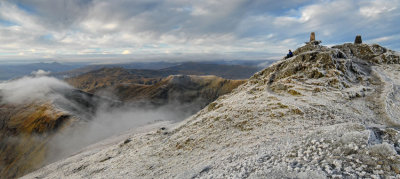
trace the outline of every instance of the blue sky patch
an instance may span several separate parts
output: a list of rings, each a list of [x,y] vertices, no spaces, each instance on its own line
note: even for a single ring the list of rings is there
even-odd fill
[[[37,12],[33,7],[20,3],[16,3],[17,7],[22,10],[30,14],[36,14]]]
[[[6,27],[18,25],[18,24],[11,21],[0,19],[0,25],[2,26],[6,26]]]
[[[40,36],[40,38],[41,40],[50,41],[54,39],[53,35],[51,34],[48,34]]]

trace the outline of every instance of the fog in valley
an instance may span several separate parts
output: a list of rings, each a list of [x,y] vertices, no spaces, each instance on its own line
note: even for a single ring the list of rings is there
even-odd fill
[[[32,72],[33,76],[28,76],[0,83],[1,104],[19,105],[37,104],[47,103],[56,107],[56,109],[69,113],[77,119],[65,123],[63,128],[57,130],[51,138],[48,144],[49,148],[46,159],[47,163],[66,157],[79,151],[89,145],[110,137],[118,135],[130,130],[159,122],[169,121],[171,123],[179,122],[199,110],[203,103],[199,100],[195,100],[191,103],[182,104],[176,101],[160,106],[155,106],[143,101],[139,103],[123,103],[116,99],[112,99],[112,94],[103,91],[99,93],[103,95],[107,94],[105,98],[94,94],[94,99],[84,99],[88,96],[82,96],[80,100],[91,103],[88,108],[75,109],[83,104],[78,104],[77,100],[70,97],[67,94],[77,90],[65,82],[56,78],[44,76],[48,73],[43,71]],[[18,137],[13,137],[13,140],[18,140]],[[53,135],[50,131],[47,135]]]

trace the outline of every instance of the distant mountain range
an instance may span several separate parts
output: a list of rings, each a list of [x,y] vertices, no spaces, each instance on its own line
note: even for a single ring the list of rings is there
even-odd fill
[[[176,74],[175,71],[180,71],[180,73],[201,75],[210,74],[226,78],[232,79],[247,78],[255,72],[260,70],[273,63],[275,60],[251,61],[223,61],[201,62],[146,62],[139,62],[123,64],[108,64],[90,65],[68,71],[61,72],[57,73],[53,73],[52,75],[59,78],[68,78],[77,76],[86,73],[104,68],[119,68],[141,70],[155,70],[170,71],[169,74]]]
[[[86,73],[104,68],[116,68],[135,69],[139,69],[156,70],[173,66],[178,64],[179,63],[159,62],[133,62],[135,63],[117,64],[104,64],[88,65],[78,68],[72,70],[55,73],[51,75],[60,78],[68,78],[77,76]]]
[[[208,64],[232,66],[239,66],[254,67],[259,69],[262,69],[257,67],[265,67],[275,61],[273,60],[257,60],[259,61],[251,60],[252,61],[244,60],[236,60],[232,61],[224,60],[216,60],[218,61],[196,62],[162,62],[164,61],[156,62],[133,62],[129,63],[109,64],[99,64],[77,63],[64,63],[54,62],[48,63],[40,62],[42,63],[20,64],[0,64],[0,80],[8,80],[17,78],[28,75],[31,75],[33,71],[43,70],[47,72],[51,72],[51,75],[58,78],[67,78],[72,77],[86,73],[91,71],[98,70],[104,68],[117,68],[115,67],[130,69],[139,69],[158,70],[180,65],[189,64]]]
[[[49,71],[55,73],[64,71],[68,71],[74,69],[82,67],[84,64],[71,63],[67,64],[63,64],[55,62],[51,63],[42,63],[22,64],[4,64],[0,65],[0,80],[7,80],[24,76],[29,75],[33,72],[36,71],[40,70]]]
[[[178,64],[180,65],[169,67],[170,68],[161,69],[161,71],[175,71],[181,74],[196,75],[213,75],[228,79],[247,79],[253,75],[256,72],[264,68],[263,67],[257,66],[232,65],[218,64],[205,63],[187,62],[189,63]]]

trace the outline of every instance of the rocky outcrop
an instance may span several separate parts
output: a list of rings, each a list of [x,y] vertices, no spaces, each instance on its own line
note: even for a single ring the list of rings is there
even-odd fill
[[[400,178],[400,132],[398,128],[400,124],[400,85],[399,72],[400,66],[398,53],[377,45],[359,44],[346,44],[334,46],[330,48],[313,43],[308,43],[294,52],[295,56],[286,60],[282,60],[257,73],[244,84],[235,89],[232,93],[221,97],[196,114],[174,127],[140,134],[133,134],[128,138],[130,142],[112,146],[95,151],[88,151],[45,167],[34,173],[28,174],[26,178],[42,177],[53,178],[60,177],[89,178],[365,178]]]

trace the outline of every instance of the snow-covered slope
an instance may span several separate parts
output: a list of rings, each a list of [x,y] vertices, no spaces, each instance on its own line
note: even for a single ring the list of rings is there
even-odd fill
[[[377,178],[387,176],[394,178],[400,178],[400,136],[398,128],[400,124],[400,54],[376,45],[356,44],[345,44],[330,48],[309,43],[294,52],[295,56],[278,62],[251,77],[248,82],[239,87],[230,94],[223,96],[193,116],[172,128],[164,128],[146,133],[134,134],[118,144],[95,150],[90,150],[52,164],[26,176],[25,178],[155,178],[273,178],[294,177],[305,178],[348,177],[352,178],[363,177]]]

